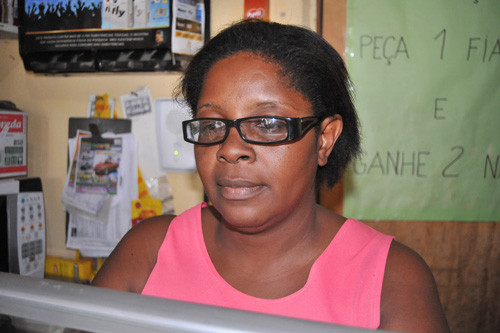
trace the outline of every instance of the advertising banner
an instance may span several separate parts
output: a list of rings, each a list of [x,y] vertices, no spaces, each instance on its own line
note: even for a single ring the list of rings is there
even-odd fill
[[[363,0],[349,0],[348,4],[346,60],[353,84],[356,107],[362,124],[363,154],[347,172],[345,191],[345,214],[361,219],[382,220],[500,221],[500,1],[485,1],[423,0],[419,1]]]
[[[20,50],[26,69],[38,72],[52,72],[109,71],[171,70],[178,69],[182,56],[176,62],[176,54],[191,56],[202,46],[207,37],[205,27],[206,9],[209,5],[206,0],[26,0],[19,2],[20,20],[19,34],[20,42]],[[183,25],[189,27],[201,27],[196,30],[196,45],[178,52],[172,44],[172,38],[179,29],[177,20],[179,8],[186,12],[195,14],[182,18]],[[190,42],[195,38],[182,36]]]

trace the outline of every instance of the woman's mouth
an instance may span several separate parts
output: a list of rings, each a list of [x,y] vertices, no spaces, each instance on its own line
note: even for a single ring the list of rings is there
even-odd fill
[[[262,185],[258,185],[252,182],[245,180],[240,180],[222,179],[217,182],[217,184],[219,187],[222,197],[228,200],[245,200],[253,197],[259,194],[265,187]]]

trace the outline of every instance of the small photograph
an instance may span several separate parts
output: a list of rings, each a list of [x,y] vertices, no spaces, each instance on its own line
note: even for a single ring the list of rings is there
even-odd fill
[[[170,10],[169,1],[161,0],[150,0],[150,9],[149,26],[152,27],[170,26]]]
[[[104,161],[96,164],[93,169],[94,173],[98,176],[106,176],[112,173],[117,172],[119,165],[119,163],[115,161],[116,160],[111,157],[109,157]]]
[[[164,32],[161,30],[157,30],[155,34],[155,42],[157,45],[162,44],[165,42]]]

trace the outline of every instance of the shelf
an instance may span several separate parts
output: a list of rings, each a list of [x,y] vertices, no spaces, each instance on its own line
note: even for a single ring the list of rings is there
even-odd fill
[[[18,27],[13,25],[4,23],[0,23],[0,38],[6,38],[13,39],[17,39],[18,33]]]

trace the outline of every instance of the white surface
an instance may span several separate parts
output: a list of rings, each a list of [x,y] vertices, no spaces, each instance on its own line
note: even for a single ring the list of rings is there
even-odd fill
[[[5,180],[0,180],[0,195],[15,194],[19,193],[19,181],[14,179],[7,179]]]
[[[0,313],[22,319],[49,324],[53,331],[59,326],[95,332],[214,332],[320,332],[341,333],[370,332],[368,330],[275,316],[170,300],[72,283],[38,279],[0,272]]]
[[[196,165],[194,157],[194,146],[184,141],[182,130],[182,121],[191,119],[189,107],[182,103],[182,99],[161,98],[155,100],[155,108],[157,117],[159,156],[161,167],[170,172],[183,172],[187,173],[196,171]]]

